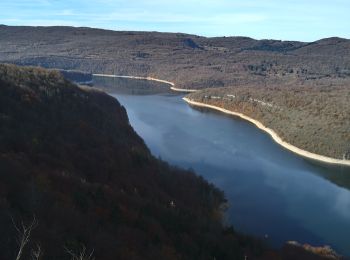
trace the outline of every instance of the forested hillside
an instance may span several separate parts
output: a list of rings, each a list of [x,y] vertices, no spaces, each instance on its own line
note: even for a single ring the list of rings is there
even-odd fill
[[[285,141],[305,150],[318,154],[340,159],[350,159],[350,88],[338,87],[327,87],[321,86],[315,87],[295,86],[287,88],[279,87],[259,88],[253,89],[241,87],[234,87],[209,89],[190,94],[188,97],[193,100],[213,105],[246,115],[261,122],[266,126],[274,130]]]
[[[259,243],[239,235],[231,228],[223,228],[220,207],[225,200],[223,193],[192,172],[174,168],[152,156],[141,138],[137,136],[130,125],[124,108],[113,98],[97,90],[77,87],[64,79],[59,72],[32,68],[20,68],[10,65],[0,65],[0,231],[0,259],[15,259],[19,249],[17,228],[22,231],[22,223],[29,228],[35,219],[32,231],[20,259],[31,259],[30,254],[41,248],[42,259],[73,259],[69,253],[81,252],[85,246],[87,254],[91,254],[97,259],[214,259],[242,259],[244,254],[262,256],[263,250]]]
[[[56,68],[70,70],[78,70],[95,73],[116,74],[139,76],[150,76],[174,82],[178,88],[199,89],[205,88],[234,86],[257,87],[263,87],[271,85],[279,85],[284,87],[295,86],[325,86],[350,84],[350,41],[342,38],[330,38],[308,43],[293,41],[265,40],[257,40],[245,37],[220,37],[210,38],[179,33],[137,32],[103,30],[99,29],[66,27],[30,27],[0,26],[0,61],[24,65],[36,65],[49,68]]]

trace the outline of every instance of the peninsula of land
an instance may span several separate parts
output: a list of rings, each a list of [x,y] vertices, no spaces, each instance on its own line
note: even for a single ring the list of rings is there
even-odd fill
[[[205,103],[195,101],[189,98],[185,97],[182,99],[188,103],[188,104],[199,107],[203,107],[213,109],[230,115],[237,116],[252,123],[257,127],[262,130],[268,133],[276,143],[293,152],[304,157],[315,160],[333,164],[345,165],[350,166],[350,160],[343,159],[343,160],[320,155],[301,149],[291,144],[286,142],[272,129],[267,127],[257,120],[256,120],[241,113],[232,111],[227,109]]]
[[[330,89],[325,88],[321,88],[321,92],[313,90],[315,88],[294,88],[287,90],[278,88],[270,89],[266,89],[262,92],[258,90],[251,91],[244,89],[235,87],[200,90],[194,90],[176,88],[175,83],[151,77],[117,75],[95,74],[93,76],[106,77],[127,78],[160,82],[170,85],[170,89],[176,91],[192,93],[182,99],[193,106],[210,108],[228,114],[235,115],[252,123],[260,129],[268,133],[276,143],[297,154],[307,158],[327,163],[350,166],[350,153],[348,129],[350,129],[350,109],[348,105],[350,102],[350,96],[349,92],[341,88],[337,90],[333,89],[332,96],[329,96]],[[336,132],[328,131],[324,122],[330,122],[332,128],[338,127]],[[321,109],[325,113],[312,113],[312,111],[320,111]],[[305,97],[305,92],[310,93],[309,97]],[[338,123],[339,115],[343,120]]]

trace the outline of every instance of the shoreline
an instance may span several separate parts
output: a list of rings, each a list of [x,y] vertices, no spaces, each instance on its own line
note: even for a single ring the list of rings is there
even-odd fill
[[[93,76],[102,77],[121,78],[135,79],[142,80],[146,80],[159,82],[167,84],[171,86],[170,89],[174,91],[188,93],[196,92],[198,90],[194,89],[187,89],[177,88],[176,89],[175,84],[176,83],[172,82],[151,77],[132,76],[122,75],[103,74],[92,74]]]
[[[182,99],[188,104],[200,107],[204,107],[216,110],[222,112],[226,114],[237,116],[243,119],[252,123],[258,128],[269,134],[275,142],[284,148],[300,156],[322,162],[337,165],[350,166],[350,160],[337,159],[330,157],[317,154],[304,150],[282,140],[282,138],[272,129],[267,127],[260,122],[239,112],[235,112],[222,108],[216,106],[194,101],[188,98],[184,97]],[[133,79],[154,81],[164,83],[170,85],[170,89],[174,91],[186,93],[191,93],[199,90],[194,89],[186,89],[176,88],[174,82],[164,80],[151,77],[132,76],[124,75],[100,74],[91,74],[94,76],[116,78],[124,78]]]
[[[338,159],[317,154],[301,149],[293,145],[282,140],[275,131],[267,127],[260,122],[239,112],[235,112],[216,106],[194,101],[188,98],[184,97],[183,100],[189,104],[194,106],[210,108],[227,114],[237,116],[243,119],[252,123],[257,127],[262,130],[268,133],[276,143],[280,145],[286,149],[298,155],[311,159],[331,164],[341,165],[346,166],[350,166],[350,160],[346,160]]]

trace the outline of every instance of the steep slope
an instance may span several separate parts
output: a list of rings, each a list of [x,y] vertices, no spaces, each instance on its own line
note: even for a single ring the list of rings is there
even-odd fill
[[[21,221],[28,224],[35,217],[38,223],[32,234],[21,259],[29,259],[31,249],[40,244],[44,259],[71,259],[67,251],[79,251],[84,246],[89,254],[92,250],[96,259],[214,259],[242,259],[244,253],[262,252],[259,243],[236,234],[233,229],[223,229],[221,222],[220,205],[225,201],[222,192],[191,172],[174,168],[154,158],[130,126],[124,108],[113,98],[95,89],[82,89],[66,81],[58,72],[32,68],[20,68],[10,65],[0,65],[0,231],[0,259],[14,259],[18,249],[15,225],[20,226]]]

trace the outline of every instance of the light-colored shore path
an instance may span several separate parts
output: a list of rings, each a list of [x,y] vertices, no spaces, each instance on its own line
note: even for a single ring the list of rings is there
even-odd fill
[[[277,143],[286,149],[291,151],[301,156],[311,159],[331,164],[350,166],[350,160],[343,160],[320,155],[306,151],[284,141],[279,137],[275,131],[265,126],[260,122],[241,113],[231,111],[226,109],[211,105],[199,102],[194,101],[188,98],[184,97],[183,100],[189,104],[196,106],[209,108],[228,114],[232,115],[237,116],[252,123],[257,127],[262,130],[268,133],[273,139]],[[130,76],[124,75],[100,74],[93,74],[93,76],[105,77],[118,78],[124,78],[154,81],[164,83],[170,85],[170,89],[174,91],[189,93],[198,91],[195,89],[186,89],[176,88],[174,82],[159,79],[151,77]]]
[[[125,78],[142,80],[146,80],[159,82],[167,84],[171,86],[170,89],[174,91],[180,92],[189,93],[197,91],[196,89],[187,89],[177,88],[176,89],[175,84],[176,83],[172,82],[151,77],[129,76],[123,75],[101,74],[91,74],[94,76],[104,77],[119,78]]]
[[[292,145],[284,141],[279,137],[275,131],[265,126],[260,122],[241,113],[235,112],[222,108],[216,106],[203,103],[194,101],[188,98],[184,97],[183,100],[189,104],[194,106],[210,108],[224,113],[232,115],[237,116],[252,123],[257,127],[262,130],[268,133],[273,139],[277,143],[283,147],[297,154],[307,158],[332,164],[350,166],[350,160],[345,160],[333,158],[309,152]]]

